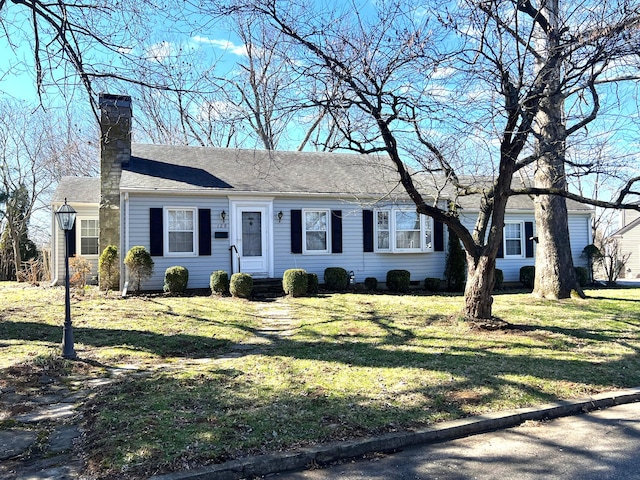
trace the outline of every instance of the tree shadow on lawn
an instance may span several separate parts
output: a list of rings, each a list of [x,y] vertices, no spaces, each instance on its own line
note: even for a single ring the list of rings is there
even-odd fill
[[[99,348],[104,347],[119,347],[152,353],[161,357],[174,357],[203,358],[214,357],[223,353],[232,342],[225,340],[185,334],[164,335],[146,331],[114,329],[101,329],[73,326],[75,344],[84,344]],[[49,342],[57,344],[61,341],[63,327],[33,322],[22,322],[2,321],[0,325],[0,340],[16,340]]]
[[[258,354],[304,360],[315,360],[351,366],[378,368],[407,367],[448,372],[452,375],[475,378],[477,371],[489,378],[499,375],[522,375],[580,383],[628,387],[640,385],[640,356],[631,353],[622,359],[609,362],[606,356],[596,358],[586,355],[584,360],[570,360],[547,358],[531,355],[509,353],[516,351],[521,352],[531,348],[531,344],[520,342],[506,334],[503,338],[493,338],[481,346],[443,345],[442,338],[434,337],[432,344],[429,337],[391,328],[383,322],[380,326],[388,335],[383,337],[373,337],[365,334],[335,335],[302,340],[264,331],[244,325],[236,326],[252,334],[270,341],[268,347],[258,345],[255,349],[234,351],[235,356]],[[235,344],[228,340],[186,334],[166,335],[141,330],[105,329],[81,327],[74,327],[75,343],[98,347],[118,347],[147,352],[162,357],[195,358],[211,358],[230,352]],[[0,340],[13,340],[49,342],[59,345],[63,327],[32,322],[20,322],[2,321],[0,325]],[[547,331],[560,335],[563,343],[557,351],[574,350],[572,339],[606,343],[621,343],[638,353],[638,347],[633,344],[638,338],[620,338],[619,332],[597,333],[581,329],[517,326],[526,331]],[[378,324],[380,319],[367,319]],[[430,348],[437,342],[441,347]],[[408,344],[411,339],[419,342]],[[550,343],[548,349],[555,349]],[[423,347],[432,350],[424,352]]]
[[[150,467],[168,470],[183,463],[170,460],[177,457],[192,465],[200,461],[217,463],[249,454],[281,451],[319,442],[348,439],[431,425],[440,421],[465,417],[476,413],[500,409],[505,405],[527,406],[551,402],[558,399],[554,393],[533,382],[515,380],[508,375],[533,376],[602,386],[604,379],[591,362],[511,357],[491,352],[459,351],[436,355],[413,352],[381,351],[373,345],[308,345],[286,339],[286,350],[294,357],[350,365],[381,367],[408,366],[451,373],[452,379],[417,386],[409,384],[391,392],[381,384],[370,391],[355,391],[349,395],[313,384],[315,377],[299,378],[293,373],[284,375],[277,384],[263,381],[262,374],[255,376],[251,370],[203,371],[198,378],[182,378],[162,371],[148,377],[125,379],[94,398],[88,408],[95,414],[113,418],[106,431],[89,427],[88,448],[99,455],[113,451],[110,438],[115,432],[127,431],[129,435],[123,448],[132,453],[144,451],[149,457],[133,459],[143,469]],[[602,365],[608,372],[616,372],[625,359]],[[189,433],[183,445],[176,444],[177,431]],[[128,422],[132,418],[145,427],[138,432]],[[130,405],[132,410],[128,415],[118,415],[124,405]],[[640,382],[637,375],[625,383]],[[175,448],[169,455],[160,448]],[[283,355],[284,351],[278,350],[273,355]]]

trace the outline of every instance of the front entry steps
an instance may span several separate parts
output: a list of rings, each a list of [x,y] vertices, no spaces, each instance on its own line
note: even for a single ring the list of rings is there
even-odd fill
[[[257,298],[264,298],[275,297],[284,295],[281,278],[253,278],[253,296]]]

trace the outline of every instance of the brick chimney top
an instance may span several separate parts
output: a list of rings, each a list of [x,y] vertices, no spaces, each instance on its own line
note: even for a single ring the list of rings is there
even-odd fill
[[[99,106],[101,109],[105,107],[127,108],[130,109],[131,107],[131,97],[127,95],[119,95],[104,93],[99,93]]]

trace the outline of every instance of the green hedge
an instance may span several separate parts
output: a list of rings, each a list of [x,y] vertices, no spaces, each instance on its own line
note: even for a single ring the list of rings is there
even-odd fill
[[[504,280],[504,275],[502,270],[500,269],[495,269],[495,280],[494,289],[496,290],[500,290],[503,288]]]
[[[578,266],[580,267],[575,267],[576,276],[579,283],[581,287],[587,286],[589,282],[589,272],[587,268],[586,267],[582,267]]]
[[[250,298],[252,293],[253,287],[253,280],[251,274],[241,273],[235,273],[231,276],[229,289],[231,294],[233,297],[246,298],[246,299]]]
[[[410,272],[406,270],[391,270],[387,272],[386,281],[387,289],[392,292],[405,293],[409,291],[410,283]]]
[[[312,295],[317,295],[319,290],[319,282],[318,275],[314,273],[307,273],[307,294]]]
[[[99,283],[101,289],[108,290],[117,289],[119,286],[119,276],[118,253],[118,248],[114,245],[107,245],[99,257]]]
[[[223,270],[213,271],[210,277],[210,287],[212,291],[212,294],[223,295],[227,294],[229,291],[229,277],[227,272]]]
[[[154,269],[154,262],[148,250],[143,246],[133,246],[127,253],[125,257],[124,262],[128,269],[133,283],[133,287],[136,292],[140,291],[142,286],[142,282],[152,276]]]
[[[327,267],[324,272],[324,278],[325,286],[328,290],[335,291],[344,291],[348,288],[349,277],[348,273],[344,268],[338,267]]]
[[[439,278],[431,277],[427,277],[424,282],[424,286],[427,291],[434,292],[438,292],[440,289],[441,285],[441,281]]]
[[[303,269],[289,269],[284,272],[282,282],[284,293],[291,296],[296,297],[304,296],[307,292],[308,288],[308,279],[307,272]]]
[[[520,273],[519,280],[525,287],[530,288],[534,288],[535,276],[535,266],[524,266],[520,268]]]
[[[166,269],[164,279],[163,291],[172,294],[183,294],[187,288],[189,276],[188,269],[182,266],[174,266]]]
[[[377,290],[378,282],[376,278],[374,277],[366,277],[364,281],[365,288],[370,291],[374,291]]]

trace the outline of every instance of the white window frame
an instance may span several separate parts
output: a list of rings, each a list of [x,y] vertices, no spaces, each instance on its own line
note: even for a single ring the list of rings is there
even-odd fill
[[[327,254],[331,254],[331,209],[326,209],[311,208],[302,210],[302,240],[303,254],[310,255]],[[325,231],[326,235],[326,242],[325,249],[319,250],[307,249],[307,241],[306,216],[310,213],[322,213],[326,215],[326,227]]]
[[[79,217],[76,219],[77,225],[76,229],[77,235],[77,254],[83,257],[98,257],[100,253],[99,250],[100,247],[99,242],[99,217]],[[82,238],[96,238],[98,241],[98,251],[94,254],[82,253]],[[95,236],[82,236],[82,222],[86,221],[95,221],[97,229]]]
[[[422,253],[434,251],[433,238],[434,231],[432,218],[418,213],[420,228],[419,236],[420,240],[419,245],[413,248],[402,248],[397,246],[397,234],[400,230],[397,229],[396,220],[398,212],[416,213],[416,209],[397,207],[392,207],[388,208],[380,208],[374,210],[374,251],[381,253]],[[381,232],[388,232],[389,237],[388,248],[379,248],[379,236]],[[380,212],[388,214],[388,229],[380,229],[378,220]],[[426,238],[427,233],[430,233],[431,242],[427,242]]]
[[[198,207],[171,206],[163,208],[163,232],[164,256],[171,257],[194,257],[198,256]],[[188,211],[192,212],[193,218],[193,228],[192,247],[191,251],[175,252],[170,251],[169,232],[170,234],[169,223],[169,217],[170,213],[175,211]],[[187,230],[181,230],[186,232]]]
[[[524,258],[526,252],[525,250],[526,246],[524,237],[525,233],[525,226],[523,221],[505,221],[503,229],[503,254],[504,258]],[[519,238],[520,242],[520,254],[508,254],[507,245],[507,240],[518,240],[514,237],[507,238],[507,225],[520,225],[520,234]]]

